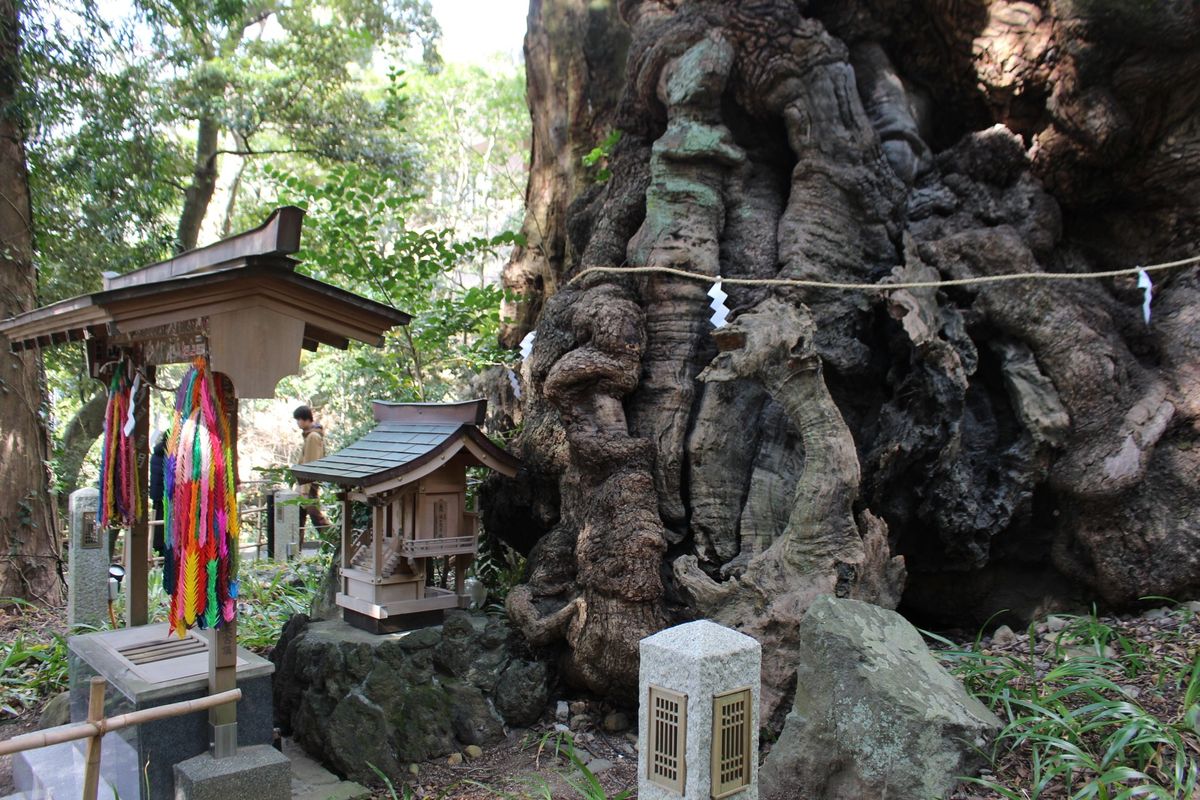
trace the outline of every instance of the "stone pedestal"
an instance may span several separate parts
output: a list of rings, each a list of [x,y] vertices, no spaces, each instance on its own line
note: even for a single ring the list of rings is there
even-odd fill
[[[229,800],[233,798],[255,798],[259,800],[291,800],[291,779],[289,758],[268,745],[241,748],[234,756],[218,759],[206,754],[199,755],[175,765],[175,800]]]
[[[280,562],[294,556],[298,556],[299,524],[299,506],[296,502],[299,498],[299,493],[292,491],[281,490],[274,493],[274,537],[272,557],[275,561]]]
[[[107,618],[109,554],[109,541],[110,531],[99,528],[97,524],[99,491],[94,488],[82,488],[70,494],[69,501],[70,532],[69,541],[68,612],[68,625],[102,626]]]
[[[639,710],[639,772],[638,797],[642,800],[703,800],[730,797],[746,800],[758,800],[757,775],[761,657],[761,645],[752,638],[709,621],[697,621],[668,629],[640,641]]]

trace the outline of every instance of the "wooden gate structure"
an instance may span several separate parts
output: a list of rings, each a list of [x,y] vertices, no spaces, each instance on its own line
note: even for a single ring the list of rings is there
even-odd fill
[[[279,208],[260,227],[125,274],[104,273],[103,290],[31,310],[0,322],[0,332],[15,352],[81,340],[85,344],[91,377],[104,381],[117,363],[132,362],[145,384],[152,383],[157,365],[188,362],[205,355],[210,369],[230,383],[232,448],[236,476],[237,398],[271,398],[279,379],[299,372],[301,350],[326,345],[345,350],[352,340],[379,347],[387,330],[410,322],[409,314],[304,275],[295,271],[304,211],[291,206]],[[125,548],[128,583],[127,622],[130,627],[148,624],[149,524],[147,507],[130,528]],[[236,683],[236,620],[218,629],[209,644],[209,690],[212,695],[233,689]],[[132,401],[140,494],[146,496],[149,453],[149,392],[143,388]],[[224,757],[236,751],[236,705],[227,703],[211,710],[213,756]]]

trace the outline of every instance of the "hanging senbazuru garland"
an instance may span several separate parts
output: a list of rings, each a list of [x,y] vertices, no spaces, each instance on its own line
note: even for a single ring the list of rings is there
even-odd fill
[[[168,619],[173,630],[182,637],[190,627],[217,628],[234,619],[236,613],[238,517],[233,451],[227,414],[228,399],[203,358],[198,358],[182,379],[177,394],[164,467],[164,514],[165,534],[164,583],[172,593]]]
[[[132,426],[128,422],[140,381],[135,380],[131,388],[128,375],[129,369],[128,361],[116,364],[110,384],[106,406],[99,481],[99,527],[104,528],[130,528],[142,512],[143,503],[137,471],[137,460]]]

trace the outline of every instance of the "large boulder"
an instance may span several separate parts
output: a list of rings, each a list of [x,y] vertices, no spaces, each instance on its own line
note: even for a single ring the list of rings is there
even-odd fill
[[[897,613],[866,603],[823,595],[813,603],[799,627],[800,646],[795,701],[782,733],[760,770],[760,789],[763,800],[857,800],[886,797],[890,800],[924,800],[946,796],[958,776],[974,772],[982,763],[989,739],[1002,727],[999,719],[968,693],[932,656],[918,631]]]
[[[291,735],[307,751],[350,780],[376,782],[375,767],[395,781],[406,776],[408,764],[446,755],[472,745],[489,745],[504,738],[504,724],[526,725],[542,715],[548,695],[546,670],[540,665],[516,657],[507,623],[498,617],[452,610],[443,625],[390,635],[373,635],[338,620],[313,621],[301,614],[288,621],[273,654],[275,723],[285,735]]]

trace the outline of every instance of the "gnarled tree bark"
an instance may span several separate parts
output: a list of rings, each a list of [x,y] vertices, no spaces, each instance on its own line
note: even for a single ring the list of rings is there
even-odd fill
[[[1200,355],[1198,268],[1157,274],[1153,323],[1144,325],[1134,278],[986,283],[943,289],[895,289],[894,283],[1043,271],[1091,272],[1188,256],[1200,238],[1200,17],[1185,6],[920,0],[753,0],[622,0],[630,43],[616,119],[623,134],[602,187],[554,183],[575,257],[539,316],[516,448],[527,467],[515,482],[495,477],[486,489],[487,527],[530,553],[529,580],[509,598],[513,617],[537,644],[560,643],[570,676],[596,691],[626,696],[636,680],[636,639],[670,623],[705,614],[747,631],[771,646],[764,662],[764,719],[787,702],[794,625],[819,591],[863,597],[940,623],[976,624],[1003,607],[1021,617],[1084,599],[1126,605],[1147,594],[1182,596],[1200,591]],[[705,283],[659,274],[621,274],[622,266],[679,267],[711,277],[776,277],[876,284],[871,292],[726,285],[735,314],[728,330],[712,332]],[[543,17],[559,4],[546,0],[530,7]]]

